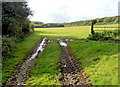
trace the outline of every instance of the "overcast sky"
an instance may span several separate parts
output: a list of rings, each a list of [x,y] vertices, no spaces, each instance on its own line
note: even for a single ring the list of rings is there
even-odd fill
[[[112,16],[117,16],[118,14],[118,3],[120,0],[28,0],[28,3],[29,7],[33,10],[34,16],[30,18],[33,21],[40,21],[46,23],[53,23],[70,22],[76,21],[87,20],[95,18],[107,17]]]

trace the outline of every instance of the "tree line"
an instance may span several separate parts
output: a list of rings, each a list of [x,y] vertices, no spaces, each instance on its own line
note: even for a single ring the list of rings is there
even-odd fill
[[[110,17],[98,18],[90,20],[80,21],[73,22],[67,23],[49,23],[37,22],[33,22],[33,23],[36,29],[37,28],[41,28],[54,27],[67,27],[80,26],[87,26],[91,25],[92,20],[95,20],[96,21],[96,25],[110,24],[115,24],[119,22],[119,17],[117,16],[113,16],[115,17]]]
[[[58,23],[43,23],[45,22],[32,21],[32,23],[30,24],[34,25],[34,28],[46,28],[59,27],[64,27],[64,24]]]
[[[117,16],[113,16],[115,17],[110,17],[98,18],[90,20],[80,21],[68,23],[64,23],[63,22],[64,26],[68,27],[75,26],[87,26],[91,25],[92,20],[95,20],[96,21],[96,25],[110,24],[117,24],[119,21],[119,17]]]
[[[53,23],[48,23],[46,24],[41,24],[37,26],[33,26],[36,28],[47,28],[60,27],[64,27],[64,25],[63,24]]]
[[[25,37],[27,37],[29,35],[31,27],[30,21],[28,17],[31,16],[32,16],[32,12],[29,7],[28,8],[27,2],[3,2],[2,5],[2,51],[3,57],[9,56],[11,54],[12,50],[15,46],[15,44],[17,41],[21,41],[25,39]]]

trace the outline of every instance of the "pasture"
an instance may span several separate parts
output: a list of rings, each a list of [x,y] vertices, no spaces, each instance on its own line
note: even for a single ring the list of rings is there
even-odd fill
[[[15,54],[5,61],[3,61],[3,68],[4,66],[3,73],[3,83],[10,77],[17,66],[17,65],[21,63],[38,41],[42,39],[40,38],[46,37],[51,40],[53,40],[45,49],[45,50],[42,55],[35,60],[35,68],[34,66],[31,72],[30,77],[28,77],[27,83],[31,85],[41,85],[39,84],[46,85],[61,85],[61,83],[59,81],[59,77],[61,74],[59,67],[60,65],[59,60],[60,62],[61,49],[58,43],[57,39],[60,38],[72,38],[85,39],[89,36],[90,32],[90,26],[80,26],[78,27],[71,27],[51,28],[35,28],[35,32],[34,32],[30,35],[23,41],[19,43],[18,42],[14,52],[14,53]],[[117,56],[118,52],[117,47],[119,46],[115,43],[107,43],[91,41],[86,41],[74,40],[76,41],[68,42],[67,42],[69,49],[70,53],[74,55],[81,64],[80,66],[82,67],[84,72],[83,75],[85,76],[89,76],[89,78],[87,80],[87,82],[92,84],[93,85],[118,85],[118,58]],[[112,24],[114,25],[95,25],[95,27],[105,27],[103,26],[112,27],[117,27],[117,24]],[[117,30],[117,28],[104,28],[107,30]],[[103,29],[97,28],[93,29],[96,30],[101,30]],[[8,67],[9,64],[9,69]]]
[[[81,26],[77,27],[68,27],[54,28],[35,28],[35,31],[37,31],[36,34],[41,36],[46,37],[44,36],[51,38],[59,38],[60,36],[60,38],[64,37],[69,38],[78,38],[82,39],[83,38],[87,38],[91,32],[91,26]],[[101,28],[94,28],[95,32],[97,30],[118,30],[117,26],[118,28],[118,25],[117,24],[113,24],[111,25],[95,25],[95,27],[103,27]],[[108,27],[117,27],[115,28],[107,28]],[[105,27],[106,27],[106,28],[102,28]]]

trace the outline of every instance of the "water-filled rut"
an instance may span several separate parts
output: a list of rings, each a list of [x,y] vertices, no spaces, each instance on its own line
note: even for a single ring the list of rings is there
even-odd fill
[[[43,38],[34,48],[32,51],[23,62],[24,63],[20,64],[21,65],[17,68],[19,69],[16,69],[12,76],[11,76],[5,84],[6,85],[27,85],[26,82],[26,81],[29,76],[31,70],[35,63],[35,59],[39,56],[41,55],[44,50],[46,45],[51,41],[46,38]]]
[[[81,86],[89,87],[92,85],[88,84],[87,85],[86,79],[82,74],[83,72],[81,66],[80,68],[80,64],[74,56],[69,53],[68,48],[66,41],[66,38],[65,40],[63,39],[64,40],[59,40],[59,44],[61,45],[62,50],[61,59],[60,63],[61,63],[60,67],[62,75],[61,76],[59,80],[64,84],[64,87],[72,87],[76,85],[76,86],[83,87]]]

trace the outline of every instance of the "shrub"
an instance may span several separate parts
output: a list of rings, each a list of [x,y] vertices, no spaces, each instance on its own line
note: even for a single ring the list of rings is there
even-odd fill
[[[2,38],[2,55],[4,60],[7,56],[10,56],[13,51],[13,50],[15,47],[15,43],[14,38],[9,38],[5,36]]]
[[[104,40],[104,36],[105,38],[104,34],[100,33],[97,32],[97,33],[92,34],[94,35],[90,34],[88,38],[90,40]]]
[[[88,38],[90,40],[116,40],[117,35],[118,37],[118,32],[116,31],[104,31],[102,32],[96,32],[92,35],[90,34]]]
[[[26,35],[22,32],[18,34],[17,34],[16,38],[15,36],[17,42],[22,41],[25,39]]]

